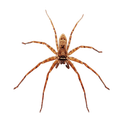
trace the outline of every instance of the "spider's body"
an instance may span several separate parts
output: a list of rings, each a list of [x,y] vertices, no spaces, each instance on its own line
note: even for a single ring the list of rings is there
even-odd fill
[[[97,72],[95,71],[89,66],[85,63],[80,60],[79,60],[76,58],[68,56],[70,55],[80,48],[89,48],[94,50],[100,53],[103,51],[98,51],[98,50],[92,47],[88,46],[80,46],[75,48],[69,52],[68,51],[70,44],[73,32],[75,28],[81,19],[82,19],[83,15],[82,16],[79,20],[75,25],[72,31],[71,32],[68,43],[67,45],[67,39],[65,35],[66,34],[62,34],[59,39],[59,44],[58,44],[56,31],[52,22],[52,21],[47,13],[47,10],[46,13],[52,25],[55,35],[55,43],[56,41],[57,52],[49,45],[48,44],[44,42],[34,41],[28,42],[26,43],[22,42],[23,44],[36,43],[43,44],[47,46],[55,55],[55,56],[49,58],[39,63],[26,74],[20,82],[14,89],[16,89],[20,85],[27,75],[28,75],[34,70],[40,66],[40,65],[45,63],[51,61],[55,60],[52,65],[49,71],[48,71],[45,83],[43,90],[42,99],[40,113],[41,111],[43,106],[44,94],[48,79],[49,75],[49,74],[55,66],[56,68],[60,65],[58,64],[66,64],[66,66],[69,70],[70,67],[75,71],[78,76],[78,78],[82,87],[84,94],[85,101],[87,110],[89,111],[87,103],[86,94],[83,84],[81,80],[80,76],[75,67],[71,61],[74,61],[84,65],[89,69],[95,73],[99,78],[105,87],[106,88],[109,90],[109,89],[105,84]]]
[[[59,57],[63,56],[67,57],[67,40],[65,35],[63,34],[62,34],[59,39],[59,44],[58,51],[58,55]]]
[[[59,44],[58,55],[58,59],[59,61],[56,67],[57,68],[59,64],[66,64],[66,67],[69,69],[70,68],[68,62],[68,58],[67,45],[67,39],[65,35],[66,34],[62,34],[59,39]]]

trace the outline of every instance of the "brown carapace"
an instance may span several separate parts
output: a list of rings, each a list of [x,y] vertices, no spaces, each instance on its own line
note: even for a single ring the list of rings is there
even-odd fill
[[[55,56],[49,58],[39,63],[26,74],[20,82],[14,89],[18,88],[19,86],[28,74],[29,74],[38,67],[42,64],[46,63],[47,62],[55,60],[52,65],[50,69],[47,74],[45,84],[43,89],[42,98],[41,106],[40,111],[41,112],[43,106],[44,94],[48,79],[49,75],[49,74],[55,66],[56,68],[60,65],[58,64],[65,64],[68,69],[69,69],[71,65],[71,67],[76,73],[78,76],[78,78],[82,87],[84,94],[85,101],[87,110],[88,110],[89,113],[89,111],[87,103],[86,93],[82,82],[79,74],[75,67],[71,61],[74,61],[84,65],[89,69],[93,71],[99,78],[105,87],[106,88],[109,90],[109,89],[105,84],[97,72],[95,71],[89,66],[85,63],[80,60],[79,60],[76,58],[68,56],[70,55],[80,48],[89,48],[94,50],[98,52],[98,53],[102,53],[102,51],[98,51],[98,50],[92,47],[88,46],[80,46],[75,48],[69,52],[68,51],[70,44],[73,32],[75,28],[79,22],[83,17],[85,15],[82,15],[82,16],[75,25],[72,31],[71,32],[68,43],[67,45],[67,39],[65,35],[66,34],[62,34],[59,39],[59,44],[58,44],[56,31],[55,29],[52,21],[47,13],[47,11],[45,11],[52,25],[55,35],[55,39],[57,50],[57,52],[50,46],[46,43],[44,42],[33,41],[25,43],[23,41],[22,44],[26,44],[24,45],[31,43],[37,43],[46,45],[55,55]]]

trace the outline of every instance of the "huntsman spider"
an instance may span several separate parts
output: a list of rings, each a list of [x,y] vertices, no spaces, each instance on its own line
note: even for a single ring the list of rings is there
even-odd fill
[[[27,40],[22,40],[24,41],[20,43],[24,46],[26,45],[29,46],[34,45],[39,46],[37,45],[42,45],[49,49],[53,54],[53,56],[50,56],[47,58],[46,59],[37,61],[32,67],[27,70],[19,80],[10,90],[17,91],[22,84],[23,84],[25,79],[26,79],[33,73],[38,69],[42,67],[40,66],[43,65],[49,62],[52,63],[47,73],[46,74],[46,79],[43,81],[42,86],[43,86],[41,90],[40,95],[39,105],[41,106],[39,110],[39,107],[37,113],[40,113],[44,111],[43,109],[44,103],[44,97],[46,89],[47,84],[49,79],[49,74],[53,71],[54,67],[56,69],[58,69],[59,66],[63,65],[69,70],[70,68],[74,71],[75,75],[78,80],[77,82],[79,82],[79,86],[83,94],[82,94],[84,98],[82,98],[85,105],[85,110],[87,110],[89,115],[91,110],[90,106],[88,103],[88,98],[87,89],[85,89],[85,87],[84,83],[81,78],[81,76],[77,69],[76,68],[75,64],[80,64],[80,65],[85,67],[88,70],[95,74],[100,80],[106,89],[106,91],[110,91],[110,87],[105,81],[98,71],[92,66],[87,62],[73,56],[72,55],[76,52],[81,50],[84,48],[88,49],[88,50],[96,52],[100,54],[104,53],[103,49],[100,49],[91,44],[83,43],[78,46],[74,48],[72,46],[70,49],[71,42],[74,37],[73,35],[76,30],[79,26],[81,22],[85,19],[86,16],[84,12],[81,16],[81,13],[80,16],[73,24],[70,31],[70,34],[66,35],[65,33],[67,33],[64,31],[58,32],[56,25],[53,18],[48,14],[47,9],[44,9],[43,12],[49,24],[52,31],[52,36],[54,41],[55,39],[55,47],[53,44],[53,46],[41,39],[37,39],[37,41],[35,38]],[[41,98],[42,96],[42,100]]]

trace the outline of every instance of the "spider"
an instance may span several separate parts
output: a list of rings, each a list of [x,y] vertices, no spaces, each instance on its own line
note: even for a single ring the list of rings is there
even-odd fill
[[[89,69],[95,73],[99,78],[105,87],[106,88],[109,90],[109,89],[105,84],[97,72],[94,70],[84,62],[81,61],[76,58],[68,56],[70,55],[76,51],[80,48],[89,48],[94,50],[98,52],[98,53],[102,53],[102,51],[98,51],[98,50],[90,46],[80,46],[73,49],[69,52],[68,51],[71,41],[72,35],[77,25],[80,21],[83,18],[84,14],[82,16],[75,25],[70,34],[69,40],[67,45],[67,39],[65,35],[66,34],[61,34],[60,38],[59,39],[59,44],[58,44],[56,31],[52,21],[48,14],[46,10],[45,11],[50,21],[54,31],[55,35],[55,40],[57,49],[57,53],[50,45],[46,44],[48,43],[36,41],[31,41],[26,43],[22,42],[22,44],[27,45],[25,44],[33,43],[37,43],[46,45],[55,55],[56,56],[50,57],[49,58],[44,60],[45,61],[40,62],[26,74],[16,87],[13,88],[15,89],[19,87],[19,86],[23,81],[26,77],[28,75],[34,70],[40,66],[40,65],[45,63],[51,61],[55,60],[49,70],[47,74],[46,79],[43,90],[42,97],[40,112],[41,112],[43,106],[44,94],[46,87],[49,75],[49,74],[53,69],[55,66],[56,68],[60,65],[58,64],[65,64],[68,69],[69,69],[71,65],[71,67],[76,73],[78,76],[78,78],[82,87],[84,94],[85,101],[87,110],[88,110],[89,113],[89,111],[87,103],[86,93],[82,82],[79,74],[75,67],[71,61],[75,61],[76,62],[84,65]]]

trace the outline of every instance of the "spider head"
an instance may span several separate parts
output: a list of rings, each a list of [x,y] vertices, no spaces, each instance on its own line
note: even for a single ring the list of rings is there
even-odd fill
[[[68,44],[66,43],[68,43],[67,36],[66,37],[65,32],[62,31],[59,37],[58,42],[58,47],[61,48],[65,49],[66,48]]]
[[[67,34],[66,36],[65,31],[61,31],[59,34],[59,40],[67,40]]]
[[[65,40],[59,40],[58,43],[58,55],[60,60],[65,60],[67,56],[67,41]]]
[[[59,48],[58,53],[59,59],[64,60],[62,59],[66,59],[67,55],[67,39],[65,35],[63,34],[62,34],[59,39]],[[64,63],[63,61],[62,63]]]

